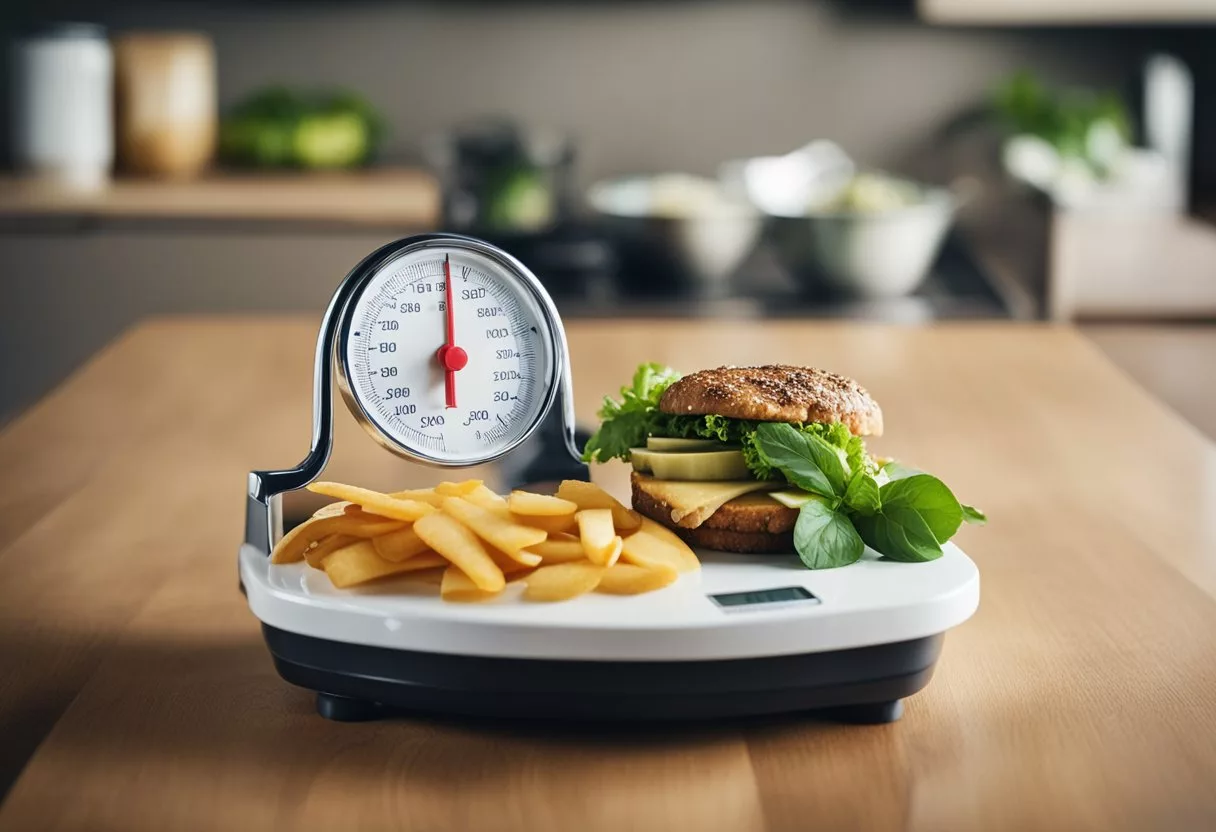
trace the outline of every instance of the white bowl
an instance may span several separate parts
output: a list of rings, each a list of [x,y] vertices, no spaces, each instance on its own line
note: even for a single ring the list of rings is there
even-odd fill
[[[762,216],[754,207],[719,190],[707,191],[713,198],[693,199],[682,205],[656,198],[654,183],[659,180],[683,179],[696,184],[688,190],[695,194],[703,188],[718,188],[712,181],[680,176],[631,177],[596,183],[588,193],[588,202],[610,225],[625,259],[649,264],[667,280],[710,294],[725,292],[729,278],[753,249],[762,229]]]
[[[779,257],[790,271],[803,280],[822,278],[839,289],[866,297],[893,297],[905,295],[915,290],[925,279],[951,226],[958,204],[954,195],[944,188],[923,188],[921,201],[912,205],[879,212],[814,211],[800,216],[770,216],[771,234]]]

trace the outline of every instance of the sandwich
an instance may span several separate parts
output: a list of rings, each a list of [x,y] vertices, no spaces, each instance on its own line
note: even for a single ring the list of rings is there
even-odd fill
[[[963,521],[982,522],[982,512],[959,503],[938,478],[868,454],[864,438],[883,434],[883,414],[875,399],[853,379],[828,371],[798,366],[723,367],[682,375],[658,364],[639,366],[631,384],[621,389],[621,400],[606,398],[599,414],[603,422],[584,448],[584,460],[594,464],[617,458],[632,464],[631,485],[633,507],[696,547],[737,553],[795,553],[811,568],[846,565],[859,559],[867,546],[893,560],[922,561],[935,559]]]

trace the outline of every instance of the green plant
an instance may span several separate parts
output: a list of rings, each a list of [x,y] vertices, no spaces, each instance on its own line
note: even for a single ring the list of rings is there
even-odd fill
[[[385,133],[384,120],[372,105],[360,96],[348,92],[294,91],[281,87],[273,87],[257,92],[235,105],[223,120],[220,133],[220,156],[229,163],[264,167],[293,166],[312,168],[343,168],[365,163],[373,157]]]
[[[1044,86],[1031,72],[1023,70],[1015,74],[997,88],[993,96],[993,109],[999,122],[1012,133],[1036,136],[1049,144],[1062,156],[1078,159],[1089,165],[1100,175],[1105,173],[1105,161],[1094,147],[1095,128],[1111,131],[1125,144],[1131,141],[1131,124],[1126,106],[1118,94],[1111,91],[1072,90],[1051,90]]]

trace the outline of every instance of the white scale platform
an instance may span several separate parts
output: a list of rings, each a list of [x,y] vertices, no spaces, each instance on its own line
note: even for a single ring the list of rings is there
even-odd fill
[[[437,587],[407,578],[391,578],[367,587],[344,590],[334,588],[325,574],[304,564],[271,565],[266,555],[249,546],[242,547],[239,566],[251,609],[263,623],[285,631],[321,639],[397,650],[496,658],[589,661],[671,662],[742,659],[837,651],[938,635],[968,619],[979,605],[979,575],[975,564],[954,544],[947,544],[940,560],[913,564],[884,561],[869,550],[860,562],[836,569],[808,570],[794,556],[729,554],[699,550],[703,568],[662,590],[635,596],[589,594],[566,602],[532,603],[521,600],[522,584],[512,584],[498,599],[472,604],[441,601]],[[789,587],[805,588],[813,599],[723,607],[710,596],[732,593],[758,592]]]
[[[319,479],[332,453],[335,379],[356,419],[390,452],[416,463],[454,469],[504,460],[534,436],[551,413],[557,446],[535,450],[535,458],[576,466],[520,482],[581,476],[569,359],[560,316],[543,286],[520,261],[480,240],[433,233],[389,243],[364,258],[336,289],[318,334],[313,387],[313,435],[307,456],[294,468],[250,472],[244,542],[239,555],[240,580],[280,675],[291,683],[316,692],[319,712],[335,720],[367,719],[394,713],[434,712],[533,718],[650,720],[695,719],[829,709],[845,720],[879,722],[899,718],[901,700],[929,683],[946,630],[968,619],[979,603],[977,567],[957,547],[948,544],[938,561],[910,564],[880,561],[872,551],[850,567],[811,571],[792,556],[741,556],[701,551],[703,569],[660,591],[632,597],[590,594],[564,603],[527,603],[518,585],[482,604],[443,603],[436,585],[421,586],[407,576],[349,590],[335,589],[324,574],[303,564],[272,565],[268,559],[282,527],[282,496]],[[748,593],[747,602],[764,601],[782,589],[801,601],[729,605],[726,595]],[[493,401],[469,397],[493,389]]]

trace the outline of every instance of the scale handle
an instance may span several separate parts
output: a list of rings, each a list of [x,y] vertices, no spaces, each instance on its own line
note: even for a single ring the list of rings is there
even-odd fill
[[[393,255],[399,247],[399,241],[385,245],[370,254],[351,270],[336,290],[325,312],[317,339],[314,367],[312,438],[308,455],[294,468],[251,472],[248,479],[245,542],[268,555],[283,532],[281,494],[304,487],[318,478],[329,461],[333,446],[334,360],[339,325],[346,307],[357,291],[381,263]]]

